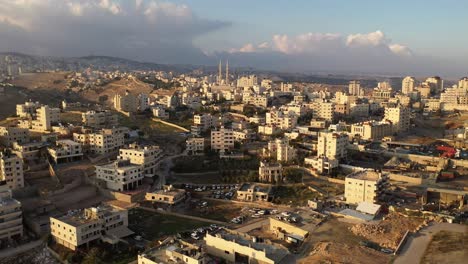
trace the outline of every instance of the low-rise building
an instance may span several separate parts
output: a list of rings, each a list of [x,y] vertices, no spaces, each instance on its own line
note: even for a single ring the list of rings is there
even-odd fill
[[[205,237],[206,251],[209,254],[223,259],[230,263],[257,263],[268,264],[287,263],[286,259],[290,252],[284,247],[278,244],[275,244],[268,240],[264,240],[261,242],[255,238],[246,234],[225,229],[218,232],[214,235],[207,233]]]
[[[80,246],[85,245],[98,240],[115,244],[122,238],[130,235],[134,233],[128,229],[128,211],[119,209],[109,206],[99,206],[80,210],[70,211],[67,215],[60,217],[50,217],[50,228],[52,237],[55,242],[72,250],[77,250]]]
[[[13,145],[12,152],[22,159],[26,161],[34,160],[39,158],[39,153],[40,149],[44,147],[44,143],[42,142],[33,142],[21,144],[20,144],[16,142]]]
[[[177,189],[175,188],[171,185],[166,185],[165,187],[164,185],[162,190],[158,190],[150,193],[146,193],[145,198],[145,200],[153,202],[163,203],[173,205],[178,203],[184,200],[186,196],[186,191],[183,189]]]
[[[236,199],[240,201],[252,202],[259,201],[266,202],[270,201],[273,197],[272,189],[271,185],[263,184],[258,184],[244,183],[237,191]]]
[[[186,140],[186,149],[188,152],[189,153],[193,154],[197,153],[201,153],[204,151],[205,147],[205,139],[202,137],[191,137]]]
[[[55,145],[47,148],[48,153],[52,159],[56,164],[73,161],[82,160],[83,156],[82,148],[80,143],[75,142],[71,140],[56,140]]]
[[[385,121],[379,121],[381,122],[373,121],[369,121],[365,122],[352,124],[351,129],[351,136],[358,136],[362,139],[367,140],[379,140],[385,137],[393,134],[393,126],[391,122]]]
[[[388,177],[380,172],[368,170],[364,170],[353,173],[347,176],[345,180],[345,198],[347,203],[354,204],[358,204],[362,202],[366,202],[375,203],[380,199],[388,184]]]
[[[0,181],[5,181],[7,186],[11,189],[14,190],[24,187],[24,181],[23,162],[21,158],[14,154],[9,150],[7,150],[0,152]]]
[[[259,173],[259,181],[261,182],[274,183],[272,184],[284,182],[283,181],[283,177],[282,172],[283,169],[281,164],[277,163],[272,163],[260,162]]]
[[[138,264],[155,264],[166,263],[189,264],[207,264],[206,255],[201,247],[184,241],[183,240],[175,239],[168,243],[155,248],[152,248],[138,255]]]
[[[118,119],[117,115],[112,112],[108,110],[104,111],[88,111],[84,113],[82,113],[82,121],[84,126],[86,126],[96,128],[109,128],[113,127],[118,126]]]
[[[21,203],[15,199],[12,198],[11,190],[6,181],[0,181],[0,240],[23,236],[23,223],[22,214]]]
[[[320,174],[324,173],[329,174],[336,168],[338,168],[340,162],[336,159],[328,158],[324,156],[318,156],[316,157],[309,157],[304,159],[304,163],[311,166],[313,170]]]
[[[103,165],[99,165],[95,166],[96,170],[96,175],[97,179],[104,181],[107,189],[118,191],[127,191],[134,190],[142,185],[144,176],[143,171],[144,170],[142,165],[131,164],[129,160],[119,160]]]
[[[120,160],[129,160],[131,164],[141,165],[143,166],[144,172],[145,177],[153,177],[155,174],[159,163],[163,157],[163,153],[162,149],[158,146],[154,145],[147,145],[145,146],[134,143],[130,144],[128,148],[121,148],[119,151],[119,155],[117,158]]]

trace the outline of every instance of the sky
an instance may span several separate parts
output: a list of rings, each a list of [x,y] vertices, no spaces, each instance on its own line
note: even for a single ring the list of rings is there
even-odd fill
[[[468,74],[468,36],[466,32],[468,24],[468,1],[452,0],[369,1],[359,0],[194,0],[0,0],[0,51],[12,51],[38,55],[65,56],[105,55],[158,63],[214,65],[221,59],[229,60],[231,66],[249,66],[261,69],[300,72],[356,73],[460,76]]]

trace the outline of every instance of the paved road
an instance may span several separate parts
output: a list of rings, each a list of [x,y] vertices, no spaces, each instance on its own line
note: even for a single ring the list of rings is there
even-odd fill
[[[158,178],[158,182],[154,184],[153,185],[153,190],[160,189],[166,184],[166,178],[170,176],[171,172],[170,170],[173,166],[173,159],[184,156],[186,156],[188,152],[185,150],[183,153],[175,155],[168,156],[164,158],[160,162],[159,166],[160,168],[158,172],[157,171]]]
[[[419,263],[422,258],[427,247],[432,238],[432,235],[440,231],[464,232],[468,231],[467,227],[464,225],[444,223],[438,223],[440,224],[435,224],[428,227],[424,228],[416,234],[410,235],[407,240],[400,253],[394,262],[396,264]]]

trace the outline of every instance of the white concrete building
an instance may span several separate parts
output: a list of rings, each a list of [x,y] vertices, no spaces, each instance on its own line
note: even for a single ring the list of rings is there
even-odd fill
[[[392,136],[394,129],[392,123],[387,121],[369,121],[365,122],[352,124],[351,129],[351,136],[355,137],[357,136],[365,140],[379,140],[387,136]]]
[[[142,185],[144,176],[144,169],[142,165],[131,164],[129,160],[119,160],[103,165],[99,165],[95,166],[96,170],[96,175],[97,179],[104,181],[106,184],[106,188],[111,190],[118,191],[128,191],[137,189],[138,187]]]
[[[260,162],[259,173],[259,181],[261,182],[272,183],[274,184],[283,182],[283,178],[282,174],[283,170],[282,165],[278,163],[272,163]]]
[[[358,204],[364,202],[376,203],[384,192],[388,184],[388,177],[384,175],[380,172],[366,170],[353,173],[347,176],[345,180],[345,198],[347,203],[354,204]]]
[[[24,187],[24,180],[23,161],[21,158],[14,154],[9,150],[4,150],[6,151],[0,152],[0,181],[5,181],[7,186],[12,190],[20,189]]]
[[[197,153],[201,153],[204,151],[205,147],[205,139],[202,137],[191,137],[193,138],[188,138],[186,141],[186,149],[189,153],[193,154]]]
[[[10,147],[12,146],[14,142],[16,142],[20,144],[28,143],[30,140],[30,136],[29,129],[25,128],[14,127],[6,126],[0,126],[0,142],[3,146]]]
[[[410,126],[410,118],[411,112],[409,108],[399,105],[398,106],[392,107],[386,107],[385,110],[384,120],[388,120],[388,121],[392,122],[394,129],[395,132],[403,132],[408,130]]]
[[[73,139],[74,141],[82,144],[84,152],[88,152],[96,154],[105,154],[113,152],[124,146],[124,142],[125,134],[128,130],[128,128],[120,127],[119,128],[103,129],[99,131],[95,132],[89,131],[91,130],[86,130],[81,133],[73,133]]]
[[[285,138],[283,139],[277,139],[268,143],[267,153],[269,157],[275,158],[277,161],[282,162],[289,162],[296,158],[296,152],[295,148],[289,145],[289,140]]]
[[[144,170],[143,172],[146,177],[152,177],[155,175],[158,166],[163,157],[163,152],[159,146],[153,145],[144,146],[133,143],[135,144],[130,144],[128,148],[121,148],[119,151],[119,155],[116,159],[123,160],[129,160],[131,164],[142,165]]]
[[[348,89],[349,95],[358,96],[362,95],[361,87],[360,85],[360,81],[357,80],[353,80],[349,82]]]
[[[126,91],[124,95],[116,94],[113,99],[114,107],[117,111],[120,111],[132,113],[137,112],[138,108],[139,108],[140,102],[138,97]]]
[[[104,111],[88,111],[84,113],[82,113],[82,121],[84,126],[86,126],[94,128],[109,128],[113,127],[118,126],[118,119],[117,115],[112,112],[108,110]]]
[[[50,217],[50,224],[51,236],[55,242],[72,250],[77,250],[80,246],[89,245],[89,243],[99,240],[113,244],[117,244],[121,239],[134,233],[128,229],[128,211],[116,208],[106,205],[100,205],[102,206],[87,208],[83,210],[70,211],[65,216],[59,217]]]
[[[215,130],[211,131],[211,149],[214,150],[222,152],[228,151],[233,149],[234,147],[234,141],[233,130],[222,127],[218,130]]]
[[[317,156],[324,156],[331,159],[341,159],[346,158],[347,154],[348,136],[344,133],[330,132],[320,132],[319,134],[317,146]]]
[[[316,157],[309,157],[304,159],[304,163],[311,166],[313,170],[320,174],[324,173],[328,174],[332,172],[333,169],[338,168],[340,162],[336,159],[332,159],[322,156],[318,156]]]
[[[18,200],[12,198],[12,194],[11,190],[8,186],[4,180],[0,184],[0,240],[7,239],[15,237],[17,238],[23,236],[23,224],[21,204]]]
[[[46,132],[52,130],[52,125],[60,122],[60,108],[50,108],[47,104],[36,109],[35,114],[31,116],[26,119],[19,120],[18,126],[21,128],[26,128],[32,131],[39,132]]]
[[[56,140],[55,145],[47,148],[48,153],[52,159],[56,164],[73,161],[82,160],[83,156],[82,148],[81,144],[71,140]]]
[[[402,93],[404,94],[408,94],[412,92],[415,89],[416,85],[416,81],[414,77],[408,76],[402,80]]]

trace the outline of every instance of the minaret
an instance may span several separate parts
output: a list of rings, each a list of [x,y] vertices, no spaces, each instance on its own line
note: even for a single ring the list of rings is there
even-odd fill
[[[221,84],[222,78],[222,66],[221,61],[220,59],[218,70],[218,84]]]
[[[226,62],[226,73],[225,84],[228,85],[229,85],[229,68],[228,59]]]

